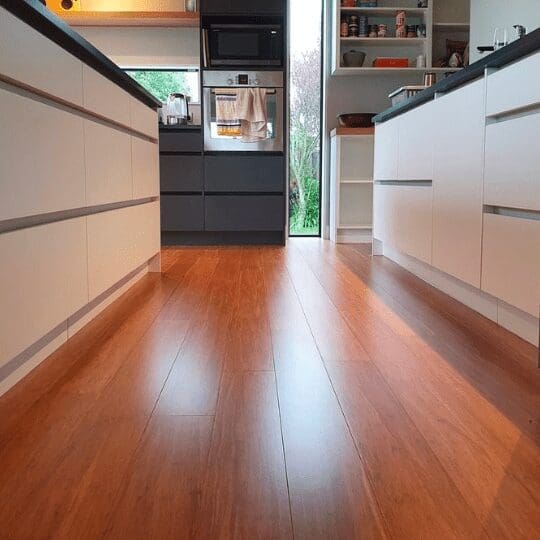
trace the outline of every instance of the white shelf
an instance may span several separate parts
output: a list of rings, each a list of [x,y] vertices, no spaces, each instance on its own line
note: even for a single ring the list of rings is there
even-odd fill
[[[339,67],[334,70],[333,75],[368,75],[379,74],[383,75],[404,74],[422,74],[427,71],[431,70],[428,68],[418,68],[414,67],[402,68],[386,68],[364,67]]]
[[[358,224],[345,224],[347,225],[339,224],[338,229],[360,230],[371,230],[373,226],[372,224],[367,225],[363,224],[364,225]]]
[[[375,38],[365,37],[340,37],[341,43],[362,44],[389,46],[400,45],[415,46],[422,45],[426,42],[426,38],[407,38],[387,37],[383,38],[379,37]]]
[[[364,13],[373,16],[390,17],[395,18],[397,11],[405,11],[406,15],[413,16],[423,17],[427,14],[428,10],[427,8],[415,8],[393,7],[341,7],[341,13]]]
[[[361,184],[359,185],[366,184],[373,184],[373,180],[371,179],[341,179],[340,182],[342,184]]]
[[[436,30],[451,32],[451,31],[458,32],[470,32],[470,23],[452,22],[447,23],[443,22],[434,22],[432,27]]]

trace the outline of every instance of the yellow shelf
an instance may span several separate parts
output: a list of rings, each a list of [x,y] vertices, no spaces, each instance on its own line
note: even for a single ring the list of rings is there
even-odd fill
[[[77,12],[68,12],[56,13],[71,26],[121,26],[144,27],[198,27],[199,23],[199,12],[144,12],[128,11],[116,12],[112,11],[84,12],[81,11]]]

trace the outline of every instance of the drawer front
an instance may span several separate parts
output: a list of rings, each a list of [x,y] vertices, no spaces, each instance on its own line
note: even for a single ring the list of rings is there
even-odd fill
[[[283,157],[279,156],[205,156],[205,191],[224,192],[238,191],[251,192],[273,192],[284,193],[284,166]]]
[[[398,177],[398,151],[399,129],[399,117],[398,118],[376,125],[375,135],[374,164],[374,180],[396,180]]]
[[[83,118],[27,98],[0,89],[0,221],[32,215],[82,207],[86,205],[85,191],[84,144]]]
[[[492,214],[484,214],[482,274],[482,290],[536,317],[539,315],[540,301],[540,221]]]
[[[540,211],[540,154],[536,146],[529,143],[537,138],[540,119],[540,114],[534,114],[496,123],[486,126],[486,143],[484,189],[484,202],[489,205],[502,206]]]
[[[89,110],[102,116],[128,127],[131,125],[131,117],[130,106],[131,96],[115,84],[88,66],[83,64],[83,85],[84,107]]]
[[[418,108],[399,116],[398,159],[398,180],[431,180],[433,176],[433,142],[435,133],[434,116],[434,102],[425,104]]]
[[[205,200],[205,216],[206,230],[211,231],[281,231],[284,227],[284,201],[283,196],[251,196],[217,195],[215,196],[207,196]]]
[[[59,46],[13,15],[0,7],[0,73],[49,94],[80,106],[82,102],[82,62],[78,59],[65,51]]]
[[[203,141],[202,140],[202,134],[199,132],[163,132],[159,134],[160,148],[160,152],[202,152]]]
[[[202,231],[204,228],[204,199],[202,195],[165,195],[161,197],[161,227],[162,231]]]
[[[156,110],[149,107],[133,97],[131,97],[130,102],[131,128],[154,139],[158,139],[158,115]]]
[[[520,108],[540,105],[540,85],[538,81],[538,73],[540,73],[540,51],[529,57],[521,60],[498,71],[488,76],[487,83],[487,101],[486,112],[487,116],[495,115]]]
[[[160,183],[162,192],[190,192],[203,190],[203,160],[202,156],[175,155],[160,155]]]
[[[417,186],[375,185],[374,196],[374,237],[379,240],[392,246],[400,251],[425,262],[431,263],[432,225],[432,186]]]
[[[139,199],[149,197],[159,197],[159,185],[158,144],[132,136],[131,138],[132,148],[133,193],[133,199]]]

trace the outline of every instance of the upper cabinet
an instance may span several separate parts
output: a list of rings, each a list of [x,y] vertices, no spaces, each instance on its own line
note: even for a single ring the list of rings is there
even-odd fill
[[[244,14],[281,14],[285,12],[285,0],[201,0],[201,13]]]

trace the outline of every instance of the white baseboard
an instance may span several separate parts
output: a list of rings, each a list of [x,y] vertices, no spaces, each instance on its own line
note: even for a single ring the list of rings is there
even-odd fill
[[[336,239],[336,243],[340,243],[344,244],[351,243],[372,243],[372,235],[371,230],[348,230],[350,231],[338,233]]]
[[[98,297],[71,316],[47,334],[31,345],[0,368],[0,396],[9,390],[30,372],[93,319],[149,272],[150,267],[153,263],[155,269],[155,257],[129,274]]]
[[[427,264],[397,250],[387,244],[374,240],[382,254],[417,276],[421,279],[506,329],[537,347],[540,339],[539,334],[540,320],[506,303]]]

